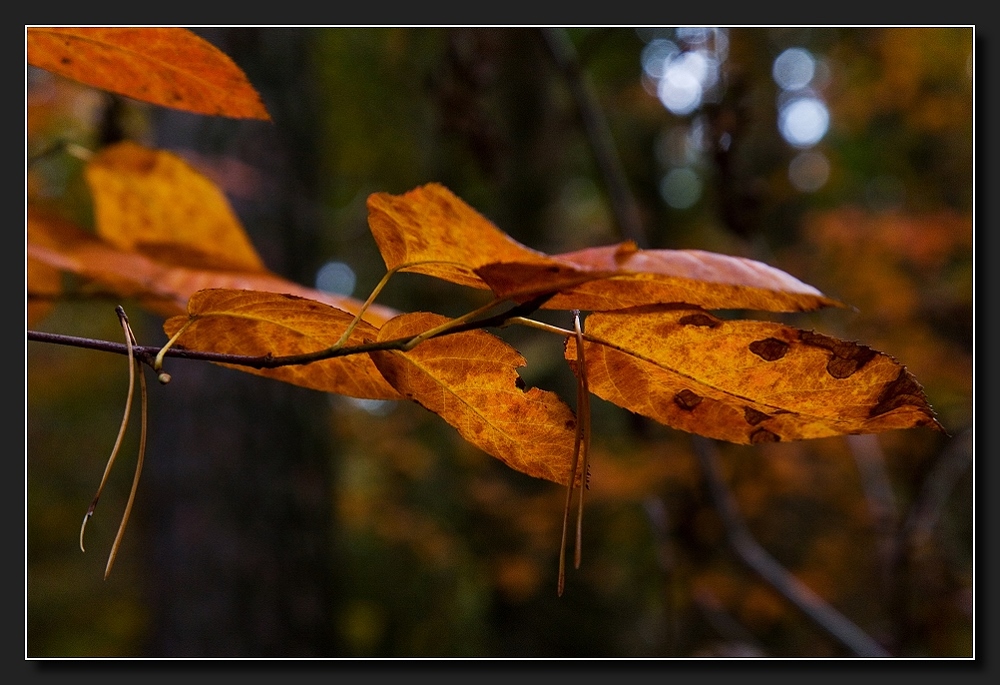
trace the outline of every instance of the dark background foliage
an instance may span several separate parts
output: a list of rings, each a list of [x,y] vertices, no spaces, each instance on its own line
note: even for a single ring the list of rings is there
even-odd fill
[[[125,137],[181,154],[223,186],[269,268],[309,286],[327,262],[348,265],[363,299],[385,272],[366,223],[365,197],[376,190],[398,193],[439,180],[522,243],[553,253],[632,238],[646,247],[705,249],[757,258],[784,269],[857,309],[784,316],[781,321],[866,343],[899,359],[920,379],[949,436],[923,430],[753,447],[706,443],[595,401],[595,450],[581,570],[570,572],[564,597],[554,591],[563,490],[511,471],[465,443],[445,423],[415,405],[364,403],[309,391],[205,364],[176,363],[171,385],[151,387],[149,449],[133,521],[110,579],[100,578],[132,476],[125,456],[89,528],[86,555],[75,546],[78,527],[116,435],[126,392],[127,365],[111,355],[35,344],[27,346],[26,656],[581,657],[844,656],[858,646],[822,618],[838,617],[893,656],[955,657],[972,655],[973,568],[972,443],[973,31],[967,28],[741,28],[713,32],[710,44],[676,29],[399,28],[355,29],[231,28],[196,30],[231,56],[262,95],[274,123],[202,117],[119,99],[28,69],[29,149],[60,137],[93,148]],[[663,106],[642,66],[643,52],[658,38],[690,50],[723,42],[718,83],[695,110],[679,116]],[[774,59],[791,46],[808,49],[820,65],[811,86],[829,110],[830,129],[815,145],[794,147],[778,131],[781,92],[771,74]],[[392,281],[382,301],[399,309],[461,314],[480,301],[454,286],[405,273]],[[500,333],[526,355],[525,382],[557,390],[572,402],[573,379],[561,360],[560,340],[513,330]],[[28,190],[85,219],[88,209],[79,163],[66,157],[32,169]],[[113,301],[74,299],[59,304],[42,326],[46,330],[118,340]],[[164,342],[160,321],[124,303],[142,343]],[[829,613],[810,616],[794,603],[803,589],[775,582],[792,573]],[[822,183],[805,191],[789,170],[798,158],[819,166]],[[678,178],[699,191],[682,203],[672,191]],[[138,438],[131,433],[123,455],[134,454]],[[754,551],[773,564],[754,565]]]

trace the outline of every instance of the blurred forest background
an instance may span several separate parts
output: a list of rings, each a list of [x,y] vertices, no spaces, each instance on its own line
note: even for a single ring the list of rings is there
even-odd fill
[[[374,191],[400,192],[439,180],[511,235],[535,249],[560,252],[633,238],[643,247],[704,249],[763,260],[857,308],[777,317],[788,324],[862,342],[897,358],[919,379],[949,436],[926,429],[748,447],[698,440],[594,399],[594,448],[581,569],[569,571],[565,596],[555,596],[563,488],[513,471],[464,442],[450,426],[415,404],[358,402],[198,362],[167,362],[174,382],[150,387],[149,445],[135,510],[113,573],[101,578],[131,480],[139,433],[134,423],[80,553],[77,534],[117,434],[127,390],[128,365],[117,355],[31,342],[26,349],[26,657],[827,657],[874,653],[932,658],[973,655],[973,30],[969,28],[571,28],[195,28],[232,58],[262,95],[274,123],[207,117],[144,105],[28,68],[25,76],[28,156],[62,139],[93,149],[124,138],[179,153],[223,187],[269,268],[303,284],[366,297],[385,271],[367,227],[365,198]],[[125,301],[79,297],[59,301],[41,330],[120,341],[114,305],[124,305],[141,344],[163,344],[162,321]],[[91,209],[78,158],[57,153],[27,168],[27,195],[85,223]],[[573,405],[575,381],[561,357],[561,341],[535,330],[499,332],[526,355],[525,382],[559,391]],[[400,309],[459,315],[476,304],[457,286],[405,273],[393,279],[379,301]]]

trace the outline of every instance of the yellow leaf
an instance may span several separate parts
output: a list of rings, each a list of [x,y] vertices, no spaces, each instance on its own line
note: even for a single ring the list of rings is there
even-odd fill
[[[164,323],[164,332],[171,337],[187,324],[186,328],[177,341],[177,345],[193,350],[250,356],[289,356],[325,350],[337,343],[355,316],[319,302],[289,295],[251,291],[214,289],[201,291],[193,295],[188,304],[188,315],[173,317]],[[400,399],[400,395],[385,381],[368,356],[364,354],[353,354],[300,365],[263,369],[223,364],[242,371],[318,390],[364,399]],[[355,345],[376,339],[379,330],[362,320],[351,333],[345,344]]]
[[[26,30],[27,62],[32,65],[101,89],[158,105],[209,115],[271,120],[258,94],[239,67],[224,53],[189,30],[181,28],[37,28]]]
[[[941,429],[919,384],[906,368],[887,355],[860,344],[773,323],[750,321],[725,321],[697,308],[649,308],[592,314],[587,317],[585,355],[590,390],[606,400],[680,430],[741,444],[794,440],[925,426]],[[575,345],[567,343],[564,354],[577,371]]]
[[[427,340],[408,352],[394,351],[371,352],[371,357],[383,375],[404,397],[414,400],[455,427],[463,438],[512,468],[532,476],[566,484],[574,448],[575,420],[572,410],[553,393],[536,388],[525,390],[516,370],[526,362],[517,351],[495,336],[483,331],[470,331]],[[419,334],[446,321],[445,317],[429,313],[403,314],[387,323],[378,331],[380,342]]]
[[[209,179],[190,167],[183,159],[169,152],[149,149],[131,142],[123,142],[104,149],[88,163],[85,172],[93,196],[97,232],[110,243],[124,250],[141,252],[162,262],[243,271],[264,271],[264,266],[222,191]]]

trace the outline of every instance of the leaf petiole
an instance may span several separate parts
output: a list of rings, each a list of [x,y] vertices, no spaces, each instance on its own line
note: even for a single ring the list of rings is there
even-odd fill
[[[474,320],[478,317],[494,308],[504,300],[496,298],[485,305],[463,315],[447,321],[420,334],[415,336],[402,346],[401,350],[405,352],[411,350],[421,343],[429,339],[443,334],[470,321]]]
[[[197,318],[189,318],[181,327],[167,342],[158,352],[154,360],[153,369],[160,374],[161,382],[163,382],[162,377],[167,374],[162,374],[162,368],[163,360],[166,353],[176,342],[179,338]],[[169,374],[166,379],[169,380]]]
[[[429,264],[446,264],[462,266],[459,262],[439,260],[422,260],[424,261],[408,262],[389,269],[372,291],[338,341],[328,348],[328,352],[342,348],[358,324],[377,297],[386,286],[393,275],[406,269]]]
[[[575,332],[529,318],[518,316],[509,318],[509,323],[522,325],[569,338],[574,336]]]

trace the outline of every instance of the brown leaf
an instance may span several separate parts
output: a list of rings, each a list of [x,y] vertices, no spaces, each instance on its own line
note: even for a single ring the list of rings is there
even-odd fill
[[[97,232],[111,244],[124,250],[141,252],[162,262],[243,271],[264,271],[264,266],[225,196],[212,181],[192,168],[181,158],[169,152],[151,149],[126,141],[104,149],[88,163],[85,172],[93,198]]]
[[[386,379],[404,396],[417,402],[455,427],[463,438],[512,468],[532,476],[566,484],[574,448],[575,420],[572,410],[553,393],[536,388],[525,390],[516,370],[526,362],[517,351],[495,336],[483,331],[470,331],[427,340],[408,352],[392,351],[372,352],[371,357]],[[446,321],[445,317],[429,313],[403,314],[387,323],[379,330],[379,340],[390,340],[419,334]]]
[[[651,304],[684,303],[710,309],[752,309],[766,311],[803,311],[841,304],[779,269],[754,260],[699,250],[640,250],[631,242],[617,245],[598,247],[553,256],[548,263],[532,262],[497,262],[477,268],[476,272],[492,289],[497,296],[522,302],[546,292],[560,291],[543,306],[548,309],[610,310]]]
[[[202,290],[190,297],[187,316],[172,317],[164,323],[164,332],[171,337],[189,320],[193,320],[177,341],[178,345],[191,350],[251,356],[271,355],[277,357],[315,352],[329,348],[337,342],[354,318],[351,314],[318,302],[289,295],[239,290]],[[364,354],[353,354],[302,365],[263,369],[223,364],[242,371],[313,389],[364,399],[400,399],[400,395],[385,381],[368,356]],[[379,330],[362,320],[352,332],[346,344],[356,345],[375,338]]]
[[[794,440],[925,426],[941,429],[918,382],[904,367],[889,356],[859,344],[774,323],[722,320],[701,309],[644,309],[592,314],[587,317],[585,354],[590,390],[604,399],[672,427],[708,437],[744,444]],[[565,356],[576,367],[575,344],[566,344]]]
[[[695,250],[640,250],[631,242],[551,256],[520,245],[443,186],[431,183],[401,195],[373,194],[368,201],[370,227],[388,268],[425,260],[453,263],[420,265],[406,270],[423,273],[466,286],[491,289],[498,297],[523,302],[546,293],[559,292],[542,307],[552,309],[609,310],[649,304],[686,303],[712,309],[753,309],[771,311],[796,311],[841,305],[810,286],[774,267],[748,259]]]
[[[98,88],[157,105],[210,115],[271,120],[258,94],[239,67],[224,53],[189,30],[181,28],[49,28],[33,27],[26,30],[27,63]]]
[[[266,270],[248,271],[215,270],[160,262],[154,258],[114,247],[67,221],[43,214],[29,204],[27,250],[29,258],[54,268],[78,275],[123,297],[136,298],[141,305],[162,316],[171,316],[186,313],[189,298],[198,291],[211,288],[243,289],[291,294],[325,303],[356,315],[363,303],[355,299],[304,287]],[[376,305],[366,311],[363,319],[377,326],[399,313],[394,310]]]

